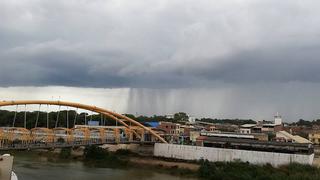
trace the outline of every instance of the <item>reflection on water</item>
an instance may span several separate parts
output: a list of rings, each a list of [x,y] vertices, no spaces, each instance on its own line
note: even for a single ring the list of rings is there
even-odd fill
[[[14,166],[14,170],[18,176],[20,180],[73,180],[128,180],[126,179],[135,180],[175,180],[186,179],[166,174],[157,173],[150,170],[131,168],[133,169],[120,169],[98,168],[93,168],[84,166],[82,162],[78,161],[49,161],[45,158],[37,156],[35,153],[29,152],[23,152],[15,153]]]

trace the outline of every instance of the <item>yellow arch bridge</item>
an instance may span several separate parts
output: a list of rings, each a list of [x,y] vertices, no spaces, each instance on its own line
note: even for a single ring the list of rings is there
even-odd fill
[[[25,127],[0,127],[0,150],[19,149],[51,148],[67,147],[71,147],[89,145],[114,144],[123,143],[151,143],[158,142],[167,143],[157,132],[126,116],[101,108],[94,106],[70,102],[60,101],[32,100],[28,100],[24,101],[0,101],[0,107],[8,106],[29,105],[55,105],[60,107],[63,106],[77,108],[94,112],[106,116],[120,124],[119,126],[99,126],[77,125],[71,128],[65,127],[57,127],[53,128],[43,127],[36,127],[31,129],[27,129],[25,124]]]

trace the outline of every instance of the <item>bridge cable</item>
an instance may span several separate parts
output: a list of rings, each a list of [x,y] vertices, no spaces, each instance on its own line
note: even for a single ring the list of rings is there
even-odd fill
[[[47,127],[49,130],[49,104],[47,104]]]
[[[104,115],[100,114],[100,124],[102,127],[103,120],[103,116]]]
[[[77,108],[75,113],[74,124],[73,122],[74,126],[73,127],[75,128],[77,118],[78,112],[78,108]]]
[[[116,126],[118,126],[118,121],[116,121]],[[114,110],[113,112],[115,112]]]
[[[26,123],[27,119],[27,110],[26,112],[27,106],[26,108],[27,105],[25,103],[25,107],[24,120],[24,128],[26,128],[27,122]]]
[[[85,125],[87,125],[87,118],[86,120],[87,116],[87,113],[85,111],[84,115]]]
[[[17,115],[18,105],[16,105],[16,110],[14,115],[13,124],[12,126],[15,127],[15,123]]]
[[[69,128],[69,116],[68,118],[69,107],[67,107],[66,117],[67,115],[66,120],[67,122],[66,126],[68,130]]]
[[[55,124],[55,128],[57,128],[58,124],[60,111],[61,107],[61,105],[59,105],[59,109],[57,113],[56,123]]]
[[[118,121],[116,121],[116,126],[118,126]]]
[[[35,128],[37,128],[39,118],[40,114],[41,104],[39,105],[39,109],[37,113],[37,116],[35,124]]]

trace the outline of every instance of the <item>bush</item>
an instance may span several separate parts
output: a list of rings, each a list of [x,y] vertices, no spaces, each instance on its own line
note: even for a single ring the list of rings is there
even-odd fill
[[[207,179],[236,180],[270,180],[268,179],[277,180],[292,180],[305,179],[307,180],[320,179],[320,172],[318,168],[308,165],[295,164],[291,164],[277,168],[272,167],[270,164],[261,166],[242,162],[208,162],[207,160],[201,162],[201,165],[198,171],[198,176],[203,179]]]
[[[71,157],[71,148],[62,148],[59,155],[60,158],[67,159]]]
[[[115,155],[126,156],[133,155],[137,155],[137,154],[131,151],[132,150],[124,149],[118,149],[115,153]]]
[[[85,160],[88,164],[100,167],[122,167],[127,165],[127,161],[121,159],[115,154],[111,153],[108,151],[104,149],[94,145],[93,146],[89,146],[85,148],[84,153],[84,158]]]
[[[109,152],[108,151],[101,148],[97,146],[93,145],[94,146],[89,146],[85,148],[84,153],[84,158],[87,160],[100,160],[106,158],[104,157],[109,155]]]

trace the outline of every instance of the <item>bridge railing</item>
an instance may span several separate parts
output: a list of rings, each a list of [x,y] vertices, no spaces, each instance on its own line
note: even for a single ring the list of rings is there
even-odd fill
[[[48,129],[42,128],[29,130],[22,128],[0,128],[0,149],[20,149],[43,148],[66,147],[87,145],[100,144],[139,143],[155,143],[154,139],[150,138],[146,135],[142,133],[140,137],[135,136],[132,132],[128,131],[122,131],[121,133],[119,129],[114,130],[116,131],[105,130],[90,130],[89,128],[85,129],[68,129],[64,128]]]

